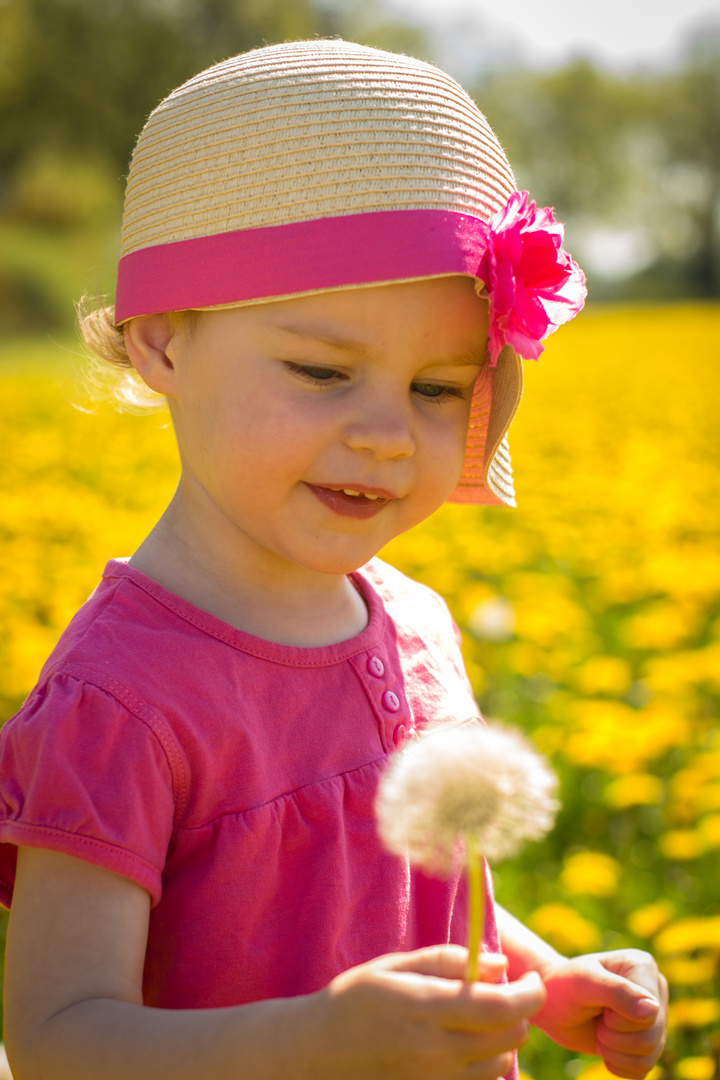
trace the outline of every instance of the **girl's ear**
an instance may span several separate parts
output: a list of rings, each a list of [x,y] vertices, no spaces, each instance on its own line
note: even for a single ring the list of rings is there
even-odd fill
[[[175,336],[175,332],[166,313],[133,318],[124,326],[124,339],[127,352],[133,366],[149,388],[164,396],[172,396],[175,388],[175,367],[168,354],[168,347]]]

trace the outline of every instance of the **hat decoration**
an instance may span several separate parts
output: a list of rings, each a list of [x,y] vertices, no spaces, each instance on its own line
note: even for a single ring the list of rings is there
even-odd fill
[[[555,218],[551,208],[537,209],[535,201],[525,191],[513,193],[505,206],[493,216],[487,227],[486,247],[476,273],[483,285],[479,292],[489,300],[489,331],[488,350],[491,366],[495,366],[502,348],[509,344],[517,354],[527,359],[537,359],[544,350],[541,341],[561,325],[574,317],[582,309],[587,293],[584,274],[578,265],[562,247],[564,228]]]

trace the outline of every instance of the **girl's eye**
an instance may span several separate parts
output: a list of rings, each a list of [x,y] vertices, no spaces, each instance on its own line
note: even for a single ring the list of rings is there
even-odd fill
[[[297,375],[311,382],[320,383],[326,383],[338,378],[342,378],[342,374],[335,369],[327,367],[286,361],[285,364],[288,370]]]
[[[428,399],[440,401],[450,399],[448,398],[463,399],[466,397],[466,392],[462,387],[443,384],[416,382],[412,384],[413,391]]]

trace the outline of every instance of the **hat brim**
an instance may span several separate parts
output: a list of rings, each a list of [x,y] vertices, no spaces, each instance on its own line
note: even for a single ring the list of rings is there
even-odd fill
[[[448,501],[462,504],[479,505],[516,506],[513,477],[507,438],[507,432],[521,401],[523,385],[522,359],[507,345],[500,353],[495,367],[485,366],[479,375],[474,388],[463,469],[459,482]]]

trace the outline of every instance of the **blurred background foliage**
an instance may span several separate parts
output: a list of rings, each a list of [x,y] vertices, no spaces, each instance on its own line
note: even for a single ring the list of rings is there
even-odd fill
[[[68,327],[73,315],[70,300],[83,292],[111,292],[124,177],[134,141],[149,111],[174,87],[204,67],[231,54],[272,41],[336,34],[435,60],[433,36],[426,28],[401,22],[374,0],[140,0],[0,0],[0,330]],[[568,246],[588,270],[593,300],[716,297],[720,294],[720,32],[716,27],[689,39],[682,64],[674,69],[613,74],[581,59],[547,72],[513,65],[472,70],[463,79],[500,136],[523,186],[542,204],[553,205],[568,227]]]
[[[528,394],[511,434],[521,504],[517,513],[449,507],[390,547],[387,557],[445,595],[462,630],[466,662],[483,712],[521,725],[552,758],[560,773],[564,809],[554,835],[497,874],[499,899],[567,953],[629,945],[653,949],[670,977],[673,1009],[670,1045],[652,1080],[716,1080],[720,1074],[720,501],[718,455],[720,296],[720,34],[697,33],[674,68],[618,73],[579,59],[551,70],[467,62],[462,78],[504,143],[522,186],[567,222],[567,245],[589,272],[591,307],[551,342],[539,365],[527,365]],[[96,583],[106,557],[130,553],[155,521],[177,480],[176,454],[165,417],[121,416],[88,400],[73,373],[73,304],[84,292],[112,294],[125,170],[136,136],[149,112],[171,89],[203,67],[250,47],[295,38],[334,34],[435,60],[440,44],[422,24],[406,24],[376,0],[0,0],[0,415],[11,454],[0,471],[0,723],[18,708],[62,629]],[[553,1047],[538,1035],[522,1056],[533,1080],[608,1080],[603,1068]],[[602,301],[635,301],[637,306],[598,305]]]

